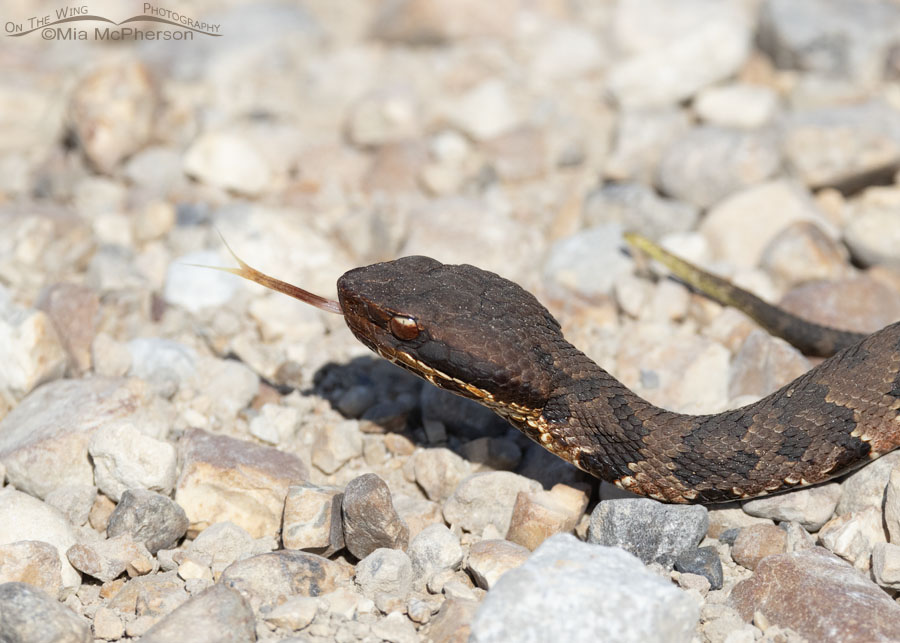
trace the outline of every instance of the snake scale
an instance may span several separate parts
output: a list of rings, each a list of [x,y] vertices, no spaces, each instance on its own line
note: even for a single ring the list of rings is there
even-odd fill
[[[900,322],[865,337],[807,323],[667,253],[648,240],[632,235],[628,241],[668,264],[678,276],[725,303],[741,305],[764,326],[818,355],[839,348],[831,357],[777,391],[752,404],[715,414],[685,415],[659,408],[638,396],[566,340],[556,319],[533,295],[511,281],[470,265],[448,265],[424,256],[412,256],[349,270],[337,281],[337,303],[256,271],[232,254],[241,267],[226,270],[334,313],[341,313],[353,334],[374,352],[440,387],[479,402],[497,413],[542,446],[585,472],[637,494],[672,503],[712,503],[739,500],[819,483],[854,469],[900,446]]]

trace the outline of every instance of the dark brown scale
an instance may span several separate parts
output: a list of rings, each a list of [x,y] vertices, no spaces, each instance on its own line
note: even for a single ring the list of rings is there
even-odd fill
[[[557,321],[530,293],[498,275],[467,265],[446,265],[425,257],[408,257],[349,271],[338,282],[339,301],[349,327],[362,342],[418,375],[427,376],[437,385],[478,400],[506,417],[514,410],[532,419],[511,420],[534,440],[588,472],[637,493],[672,502],[718,502],[747,498],[820,482],[849,471],[895,448],[900,442],[897,419],[900,396],[900,324],[894,324],[851,345],[776,392],[751,405],[713,415],[683,415],[660,409],[639,397],[564,339]],[[391,333],[391,320],[398,316],[415,320],[417,332],[406,341]]]

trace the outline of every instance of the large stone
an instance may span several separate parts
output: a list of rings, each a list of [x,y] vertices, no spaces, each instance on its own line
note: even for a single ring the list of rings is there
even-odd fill
[[[754,499],[743,503],[742,508],[749,515],[771,519],[778,522],[796,521],[808,531],[816,532],[830,519],[841,496],[841,486],[836,483],[830,483],[787,493]]]
[[[0,585],[0,640],[11,643],[89,643],[93,640],[89,624],[57,601],[40,590],[25,583],[11,582]]]
[[[393,506],[390,491],[386,483],[374,474],[365,474],[350,481],[345,488],[342,510],[345,542],[348,550],[356,557],[362,559],[378,548],[405,549],[409,541],[409,527],[399,516]]]
[[[255,622],[253,612],[248,602],[239,592],[221,584],[216,584],[186,602],[147,631],[140,639],[142,643],[165,643],[178,640],[200,643],[248,643],[256,640]]]
[[[643,643],[649,640],[687,643],[693,637],[699,616],[698,605],[692,598],[645,569],[637,558],[619,549],[593,546],[579,541],[571,535],[560,534],[552,537],[537,549],[525,564],[504,574],[485,597],[471,625],[471,642],[476,643],[511,641],[561,641],[580,642],[609,641]]]
[[[773,625],[790,628],[806,639],[812,641],[840,641],[844,643],[865,643],[900,639],[900,607],[882,590],[852,566],[819,547],[767,557],[757,565],[754,576],[738,584],[732,592],[730,600],[745,621],[755,620],[757,613]]]
[[[92,435],[88,447],[94,467],[96,485],[106,495],[117,503],[126,490],[135,488],[146,489],[164,494],[170,493],[174,487],[176,475],[176,450],[172,444],[147,436],[133,426],[123,424],[102,427]]]
[[[302,462],[296,456],[250,442],[197,430],[187,432],[179,445],[182,464],[182,472],[177,484],[175,500],[185,511],[191,523],[191,530],[201,531],[215,522],[230,521],[244,528],[254,537],[276,536],[281,528],[284,502],[289,486],[307,480],[308,474]]]
[[[0,545],[0,584],[11,582],[23,582],[42,590],[51,596],[56,597],[62,587],[61,562],[57,548],[48,542],[29,540],[24,540]]]

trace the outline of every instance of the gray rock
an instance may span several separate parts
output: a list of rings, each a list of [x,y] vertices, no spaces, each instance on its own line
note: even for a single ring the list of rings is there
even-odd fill
[[[877,583],[882,587],[893,589],[900,589],[900,545],[883,542],[876,543],[872,551],[872,572]]]
[[[111,581],[129,569],[133,576],[154,571],[154,562],[150,553],[142,543],[133,540],[129,533],[107,539],[77,544],[68,549],[67,558],[76,569],[103,582]]]
[[[195,556],[209,560],[212,571],[216,575],[233,563],[260,552],[256,548],[254,539],[242,528],[230,522],[223,522],[214,524],[201,532],[189,545],[188,552],[191,556]]]
[[[841,496],[841,486],[835,482],[782,494],[750,500],[742,504],[743,510],[750,515],[763,518],[769,518],[775,521],[795,521],[811,532],[816,532],[830,519]]]
[[[505,574],[485,597],[472,622],[470,640],[474,643],[509,641],[534,642],[556,640],[579,642],[603,640],[642,643],[648,640],[689,642],[699,619],[699,609],[694,600],[664,580],[647,571],[637,558],[618,549],[593,546],[579,541],[570,535],[556,535],[545,541],[522,566]]]
[[[707,509],[700,505],[690,506],[666,505],[650,499],[613,499],[600,502],[591,515],[588,538],[589,542],[607,546],[618,546],[635,555],[646,563],[656,562],[671,569],[676,559],[683,553],[695,548],[706,534],[709,524]]]
[[[239,284],[236,278],[220,271],[200,268],[186,264],[194,264],[216,266],[224,265],[223,260],[218,253],[211,251],[195,251],[182,256],[171,263],[167,271],[164,295],[166,302],[196,313],[206,308],[222,307],[237,291]]]
[[[761,330],[756,330],[749,335],[732,361],[730,369],[728,395],[732,399],[745,395],[761,397],[769,394],[811,369],[811,363],[795,348],[782,339],[772,336]]]
[[[724,577],[722,565],[716,547],[709,546],[688,551],[683,553],[675,560],[674,567],[679,572],[699,575],[704,577],[709,581],[710,589],[717,590],[722,588]]]
[[[63,513],[72,525],[81,526],[87,522],[90,511],[97,496],[97,487],[90,485],[65,485],[52,490],[45,498],[45,502]]]
[[[473,401],[456,395],[433,386],[424,386],[421,391],[420,400],[423,419],[440,421],[452,432],[463,437],[472,439],[486,435],[500,435],[507,430],[508,425],[497,417],[492,411]]]
[[[40,590],[27,584],[18,582],[0,584],[0,640],[11,643],[89,643],[93,640],[90,625],[64,606]]]
[[[386,483],[374,474],[365,474],[350,481],[345,488],[342,509],[345,542],[348,550],[360,560],[379,548],[405,549],[409,539],[409,527],[399,516],[393,506],[390,491]]]
[[[760,267],[773,276],[777,283],[790,287],[814,280],[831,280],[849,276],[851,271],[848,265],[848,253],[846,248],[839,240],[828,234],[819,226],[809,221],[798,221],[785,228],[766,246],[760,259]]]
[[[142,337],[131,340],[127,345],[131,356],[131,366],[129,375],[146,380],[156,392],[164,397],[170,397],[176,392],[183,382],[188,380],[195,374],[197,358],[195,350],[179,342],[167,339],[154,337]]]
[[[91,348],[96,328],[99,297],[93,290],[86,286],[70,283],[57,283],[43,290],[39,296],[36,307],[47,312],[76,372],[82,373],[91,368]]]
[[[462,561],[463,553],[458,537],[448,528],[442,524],[432,524],[424,529],[411,540],[408,549],[408,554],[411,561],[415,579],[424,583],[435,573],[448,569],[456,570]]]
[[[620,113],[614,139],[614,146],[605,165],[604,171],[607,178],[618,181],[637,180],[649,184],[656,180],[658,164],[664,152],[672,142],[689,130],[691,123],[686,111],[674,107],[650,110],[624,110]]]
[[[106,532],[111,538],[121,534],[129,534],[136,540],[144,543],[148,550],[154,554],[161,549],[172,548],[185,533],[189,525],[188,519],[183,509],[167,496],[143,489],[131,489],[123,493],[120,501],[110,517]]]
[[[118,502],[124,492],[129,489],[146,489],[168,495],[175,486],[177,461],[175,447],[170,443],[147,436],[134,427],[126,425],[112,425],[99,428],[91,437],[87,448],[93,462],[95,483],[100,490],[111,499]]]
[[[451,525],[456,525],[469,532],[479,534],[489,525],[493,525],[502,535],[508,531],[517,495],[521,491],[538,492],[542,486],[534,481],[510,472],[499,471],[478,473],[474,474],[463,480],[443,505],[444,520]]]
[[[666,234],[685,232],[693,229],[699,217],[699,210],[693,205],[659,196],[651,188],[639,183],[615,183],[599,187],[588,194],[583,205],[583,217],[586,227],[592,227],[606,223],[620,223],[626,230],[638,232],[653,239],[658,239]]]
[[[624,254],[623,227],[616,223],[607,223],[580,232],[555,242],[548,251],[543,267],[543,276],[548,288],[557,295],[579,295],[589,299],[610,294],[618,278],[633,271],[633,260]]]
[[[693,129],[673,143],[665,152],[660,162],[659,177],[660,188],[667,194],[701,208],[707,208],[730,194],[748,186],[762,182],[779,170],[781,158],[777,139],[773,132],[746,132],[710,126],[701,126]]]
[[[253,612],[247,600],[238,592],[222,584],[216,584],[192,598],[169,614],[146,632],[141,638],[142,643],[165,643],[176,640],[188,640],[200,643],[238,643],[256,641],[256,632]]]
[[[863,510],[836,517],[825,524],[819,532],[818,539],[824,547],[843,558],[862,571],[870,570],[872,552],[876,544],[888,541],[884,525],[885,520],[879,507],[869,507]]]
[[[412,589],[413,575],[413,567],[409,557],[406,553],[393,549],[380,548],[372,552],[357,564],[355,580],[363,595],[375,601],[377,605],[386,601],[405,601]]]
[[[391,643],[418,643],[420,639],[412,622],[401,612],[392,612],[372,626],[372,633],[376,636]]]

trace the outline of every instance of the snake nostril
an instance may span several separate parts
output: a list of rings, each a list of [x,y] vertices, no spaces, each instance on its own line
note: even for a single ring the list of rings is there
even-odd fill
[[[400,316],[395,316],[391,318],[389,326],[391,332],[397,339],[404,340],[411,340],[417,337],[419,333],[419,329],[416,320],[410,317]]]

